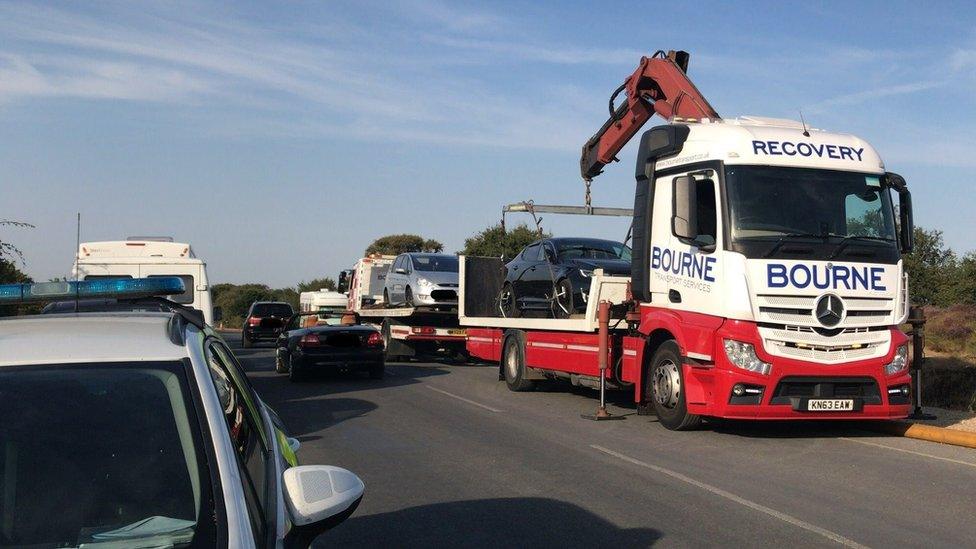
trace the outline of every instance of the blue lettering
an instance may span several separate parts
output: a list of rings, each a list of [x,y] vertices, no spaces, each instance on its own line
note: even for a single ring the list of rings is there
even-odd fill
[[[811,278],[811,272],[805,265],[799,264],[794,266],[790,269],[789,278],[793,285],[799,288],[806,288],[810,284]],[[797,277],[798,272],[805,274],[805,279],[801,285]]]
[[[851,276],[853,289],[858,289],[859,284],[862,289],[869,289],[868,278],[868,268],[856,268],[852,269]]]
[[[701,279],[703,276],[704,258],[696,255],[694,259],[693,270],[691,276]]]
[[[786,287],[788,283],[786,266],[782,264],[769,264],[767,267],[767,285],[771,288],[781,288]]]
[[[665,249],[662,251],[661,262],[661,268],[665,271],[669,271],[671,267],[672,259],[672,253],[670,249]]]
[[[826,147],[822,144],[818,145],[811,144],[812,149],[816,152],[817,156],[822,158],[823,157],[824,147]]]
[[[839,146],[839,152],[842,159],[847,159],[853,161],[853,157],[851,148],[844,146]]]
[[[846,289],[851,289],[848,279],[852,273],[850,268],[843,266],[833,266],[833,286],[836,290],[842,281]]]
[[[691,276],[691,266],[693,259],[691,255],[687,253],[682,253],[682,259],[681,264],[680,273],[686,276]]]
[[[661,262],[661,249],[655,245],[652,249],[651,268],[656,269],[660,268]]]
[[[795,156],[797,153],[795,144],[791,142],[783,142],[781,146],[783,153],[790,156]],[[787,150],[787,146],[791,147],[791,150]]]
[[[858,161],[862,161],[862,154],[864,150],[864,148],[861,148],[857,149],[853,149],[854,154],[856,154],[858,158]]]
[[[760,149],[764,154],[768,154],[766,150],[766,142],[758,140],[755,140],[752,142],[754,150],[754,154],[759,154]]]
[[[782,154],[779,149],[780,143],[776,141],[768,141],[769,155],[780,155]]]
[[[871,285],[873,290],[884,291],[886,290],[886,287],[881,284],[881,277],[883,273],[883,267],[873,267],[870,269],[871,277]]]
[[[703,279],[708,282],[714,282],[715,280],[714,276],[712,273],[712,269],[716,261],[716,257],[706,257],[705,260],[705,265],[704,270]]]
[[[812,147],[807,143],[801,143],[797,145],[797,150],[800,155],[807,157],[811,156],[812,152]]]
[[[830,276],[830,272],[826,269],[822,269],[823,275],[823,282],[819,281],[817,274],[822,271],[816,268],[816,265],[812,270],[813,275],[812,280],[814,286],[819,289],[825,289],[829,287],[831,281]]]
[[[837,147],[838,146],[832,145],[826,145],[826,149],[828,154],[828,157],[832,159],[839,159],[841,158],[837,153],[836,155]]]

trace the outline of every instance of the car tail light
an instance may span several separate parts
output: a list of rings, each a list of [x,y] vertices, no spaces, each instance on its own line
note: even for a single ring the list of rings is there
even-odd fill
[[[320,345],[320,341],[319,336],[313,333],[304,335],[299,341],[298,345],[302,347],[315,347]]]
[[[367,346],[383,346],[383,339],[381,333],[375,332],[369,335],[366,341]]]
[[[434,335],[436,332],[435,328],[431,327],[412,327],[412,333],[416,334],[427,335]]]
[[[247,321],[248,325],[253,326],[259,326],[262,319],[259,317],[249,317]]]

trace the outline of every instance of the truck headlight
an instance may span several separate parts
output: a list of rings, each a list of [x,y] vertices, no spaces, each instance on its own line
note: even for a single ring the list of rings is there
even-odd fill
[[[768,375],[771,370],[771,364],[763,361],[759,359],[752,344],[728,339],[724,339],[724,347],[728,360],[736,367],[748,371],[764,375]]]
[[[884,366],[886,375],[891,376],[901,372],[908,367],[908,347],[907,343],[899,346],[896,351],[892,361]]]

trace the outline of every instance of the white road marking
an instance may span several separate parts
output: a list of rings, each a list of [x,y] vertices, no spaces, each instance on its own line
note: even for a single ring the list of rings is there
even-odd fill
[[[498,409],[476,402],[455,394],[439,389],[429,385],[425,385],[430,389],[437,392],[470,404],[487,410],[496,413],[502,412],[503,410]]]
[[[949,462],[972,467],[976,467],[976,463],[950,458],[948,458],[911,450],[898,448],[873,442],[843,437],[839,437],[839,439],[860,444],[881,448],[894,451],[906,453],[923,457]]]
[[[644,467],[699,488],[718,496],[773,517],[800,528],[819,535],[844,546],[854,548],[865,548],[867,547],[841,535],[809,523],[787,514],[759,504],[716,487],[694,479],[683,474],[627,456],[598,445],[591,445],[592,448],[632,464]]]

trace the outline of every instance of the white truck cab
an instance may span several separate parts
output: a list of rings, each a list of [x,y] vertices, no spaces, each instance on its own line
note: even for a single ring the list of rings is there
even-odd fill
[[[202,311],[206,324],[212,324],[219,319],[219,308],[215,319],[205,261],[195,256],[189,244],[176,242],[170,237],[131,237],[123,241],[84,242],[80,244],[73,273],[80,280],[129,278],[177,277],[184,281],[185,293],[170,297],[173,301]]]

